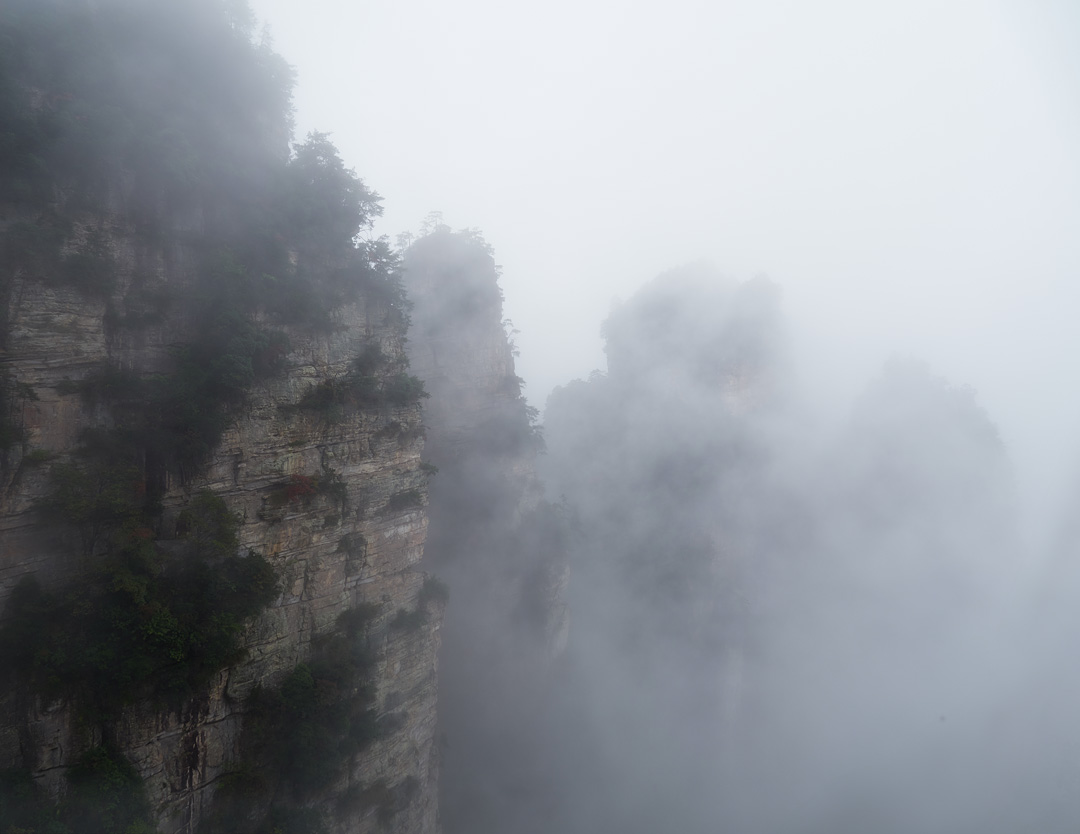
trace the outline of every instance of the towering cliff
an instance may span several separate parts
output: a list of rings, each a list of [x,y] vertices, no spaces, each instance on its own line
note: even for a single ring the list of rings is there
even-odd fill
[[[514,370],[513,346],[504,327],[499,273],[490,248],[475,232],[457,232],[440,226],[408,247],[403,266],[405,281],[416,303],[408,346],[412,371],[423,378],[431,395],[425,406],[427,457],[440,470],[431,483],[430,532],[424,564],[447,582],[450,590],[440,662],[440,728],[444,736],[442,810],[447,832],[527,831],[547,825],[541,812],[549,773],[537,753],[547,703],[555,681],[552,664],[565,648],[568,633],[566,527],[561,509],[546,502],[534,466],[543,442]]]
[[[388,358],[400,358],[401,329],[385,322],[387,310],[356,303],[338,312],[342,332],[325,338],[294,333],[281,377],[255,387],[199,474],[167,488],[160,496],[161,512],[152,529],[154,543],[164,550],[178,541],[177,520],[201,489],[210,489],[240,518],[239,545],[263,554],[278,574],[278,596],[241,636],[245,659],[220,671],[175,710],[142,703],[127,704],[108,729],[86,729],[64,698],[33,697],[24,709],[12,710],[1,753],[6,767],[28,767],[53,796],[63,792],[62,774],[89,748],[107,740],[136,767],[162,831],[186,831],[203,816],[220,778],[239,762],[245,703],[256,685],[271,686],[312,656],[312,640],[331,631],[342,613],[366,602],[379,607],[363,638],[374,655],[371,704],[386,732],[360,753],[326,788],[333,795],[350,786],[399,785],[410,779],[426,789],[423,803],[408,802],[392,830],[434,830],[434,736],[435,656],[438,646],[438,613],[400,626],[400,610],[422,610],[423,576],[417,569],[425,537],[419,408],[412,404],[360,409],[335,422],[316,412],[283,410],[329,379],[344,379],[351,361],[374,342],[384,345]],[[13,335],[8,346],[14,383],[35,393],[17,414],[24,440],[9,452],[2,509],[4,578],[9,589],[19,575],[32,572],[62,591],[79,581],[102,553],[70,546],[79,530],[43,523],[40,507],[53,490],[49,474],[64,462],[78,459],[76,438],[101,422],[79,392],[65,393],[65,381],[85,378],[68,358],[77,351],[88,364],[118,359],[100,335],[105,304],[89,306],[71,289],[50,293],[28,281],[11,313]],[[345,814],[339,830],[377,830],[374,818],[359,828],[356,814]],[[79,330],[38,324],[33,319],[80,323]]]
[[[246,18],[211,0],[189,4],[50,0],[6,4],[0,15],[3,192],[0,196],[0,648],[4,662],[0,817],[22,831],[437,831],[435,726],[436,666],[443,595],[419,568],[427,530],[420,381],[408,373],[403,349],[408,319],[394,257],[384,242],[353,242],[378,211],[377,201],[320,135],[287,149],[289,69],[248,35]]]

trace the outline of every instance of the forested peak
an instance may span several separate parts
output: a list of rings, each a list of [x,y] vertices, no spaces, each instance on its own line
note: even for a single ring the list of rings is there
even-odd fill
[[[665,272],[647,284],[630,299],[616,307],[602,326],[610,374],[631,377],[679,368],[696,383],[722,386],[733,376],[752,376],[769,367],[776,358],[781,330],[778,287],[763,276],[744,282],[734,281],[707,264],[695,264]]]

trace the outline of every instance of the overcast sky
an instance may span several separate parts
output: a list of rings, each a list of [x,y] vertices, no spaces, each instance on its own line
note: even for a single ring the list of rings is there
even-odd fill
[[[1068,0],[848,2],[548,0],[540,5],[490,0],[304,0],[252,0],[278,51],[298,69],[297,131],[328,130],[348,163],[385,199],[378,234],[417,230],[427,212],[438,209],[451,226],[481,228],[503,264],[507,314],[519,329],[519,372],[532,402],[542,407],[550,388],[604,366],[599,327],[613,302],[667,268],[704,257],[738,279],[764,272],[781,285],[808,382],[839,410],[892,353],[919,355],[950,380],[974,386],[1018,459],[1024,483],[1060,483],[1071,470],[1080,437],[1080,29],[1080,6]]]

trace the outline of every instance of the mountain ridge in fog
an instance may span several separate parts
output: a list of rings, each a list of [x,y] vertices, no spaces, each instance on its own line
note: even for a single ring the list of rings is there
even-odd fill
[[[13,0],[0,9],[0,480],[5,593],[0,647],[13,723],[1,733],[0,819],[8,827],[323,832],[326,828],[450,833],[732,831],[735,834],[1074,831],[1080,821],[1074,711],[1080,687],[1070,661],[1080,536],[1069,501],[1050,553],[1021,528],[1011,449],[973,391],[936,376],[974,354],[1015,395],[1011,424],[1032,437],[1036,425],[1062,426],[1071,398],[1060,334],[1072,332],[1068,305],[1060,303],[1030,355],[1016,345],[1036,341],[1001,310],[1022,296],[1028,310],[1043,310],[1040,293],[1067,274],[1068,202],[1049,224],[1040,199],[1045,182],[1071,178],[1052,140],[1019,166],[1001,166],[1016,137],[1045,114],[1008,86],[1023,113],[993,104],[982,122],[959,119],[975,103],[965,68],[939,84],[932,64],[907,62],[928,6],[860,16],[881,50],[905,56],[886,72],[887,90],[842,100],[842,139],[813,95],[772,110],[751,73],[723,73],[731,114],[768,115],[766,132],[724,129],[689,131],[706,156],[679,155],[693,195],[670,195],[627,140],[655,123],[677,148],[683,117],[709,115],[699,89],[616,88],[627,123],[606,122],[593,93],[546,42],[489,39],[544,84],[555,73],[572,79],[585,128],[546,122],[541,136],[550,144],[505,142],[499,147],[534,169],[521,181],[485,157],[484,170],[500,170],[497,188],[476,179],[459,199],[487,192],[519,269],[507,272],[507,294],[546,296],[526,315],[553,336],[540,362],[583,343],[568,324],[597,308],[593,281],[565,284],[563,274],[621,281],[678,250],[731,248],[734,263],[769,251],[789,277],[785,296],[768,279],[732,280],[704,262],[667,270],[617,305],[603,325],[607,370],[555,389],[540,427],[524,396],[492,246],[476,231],[454,232],[433,217],[420,237],[391,244],[371,237],[381,199],[357,177],[324,132],[292,144],[292,70],[261,38],[243,1]],[[781,62],[770,83],[806,91],[854,78],[875,49],[833,53],[792,25],[695,53],[702,66],[766,53],[827,56],[802,73]],[[378,108],[340,95],[339,111],[363,113],[366,137],[407,116],[427,147],[405,166],[466,167],[430,136],[476,153],[498,131],[457,129],[452,96],[427,111],[408,95]],[[581,66],[603,64],[610,10],[582,9],[599,38],[545,13],[529,18],[539,31],[567,31]],[[901,358],[864,382],[843,369],[876,362],[882,343],[948,347],[931,365]],[[939,56],[1010,42],[949,17],[955,41],[931,29]],[[828,335],[840,361],[815,368],[803,358],[830,354],[793,333],[789,316]],[[485,27],[438,30],[438,40],[482,67],[485,50],[460,48]],[[684,32],[660,14],[647,41],[674,58]],[[510,86],[521,139],[536,141],[532,96]],[[920,127],[890,108],[924,95],[937,118]],[[590,168],[550,171],[538,163],[590,150]],[[617,192],[573,188],[588,181],[629,183],[636,191],[617,206]],[[828,383],[864,391],[841,418]],[[987,48],[999,88],[1020,63]],[[999,297],[1015,271],[1043,289]],[[1031,595],[1031,563],[1055,567],[1038,597]],[[869,111],[886,127],[887,142],[871,142]],[[474,127],[507,111],[484,100]],[[943,178],[945,191],[898,188]],[[830,18],[798,11],[799,20],[828,28]],[[828,192],[857,207],[845,220]],[[621,56],[637,59],[632,39],[617,44]],[[520,284],[519,274],[544,275],[551,283]],[[1074,438],[1038,437],[1045,450]]]
[[[623,795],[601,825],[645,832],[662,825],[702,831],[728,826],[737,831],[1015,831],[1031,818],[1055,832],[1071,825],[1068,797],[1046,781],[1065,749],[1054,735],[1067,713],[1020,721],[1031,733],[1023,759],[992,755],[996,726],[1015,725],[1017,698],[1039,697],[1040,679],[1025,680],[1023,655],[1050,650],[1032,639],[1032,627],[1054,621],[1027,598],[1012,468],[996,428],[969,388],[953,386],[916,360],[891,360],[867,387],[847,419],[831,426],[810,417],[783,351],[791,349],[776,299],[739,318],[738,296],[754,288],[696,268],[663,275],[613,312],[605,327],[610,370],[555,390],[544,418],[550,450],[541,472],[577,512],[583,536],[573,547],[575,630],[569,650],[603,750],[604,726],[635,729],[608,749]],[[748,344],[777,364],[760,366],[774,396],[726,400],[713,369],[744,359]],[[569,805],[575,812],[591,802],[586,788]],[[655,755],[655,768],[628,765]]]

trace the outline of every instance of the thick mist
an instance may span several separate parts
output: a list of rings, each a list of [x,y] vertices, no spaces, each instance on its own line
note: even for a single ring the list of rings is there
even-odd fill
[[[1067,831],[1079,817],[1071,786],[1073,676],[1062,673],[1072,625],[1074,525],[1060,523],[1051,550],[1041,553],[1021,528],[1015,474],[1007,446],[973,388],[946,380],[925,361],[896,357],[861,382],[862,392],[844,414],[829,420],[800,374],[799,345],[779,288],[765,277],[739,282],[700,262],[662,274],[614,309],[603,326],[608,368],[554,390],[545,412],[546,453],[539,456],[498,322],[502,307],[491,249],[474,233],[440,228],[412,243],[405,259],[407,282],[425,300],[414,314],[413,365],[432,385],[432,422],[444,411],[488,416],[429,436],[429,456],[441,466],[432,486],[432,524],[426,561],[450,586],[441,665],[440,724],[444,731],[442,817],[446,832],[559,831],[912,832]],[[493,356],[502,375],[482,376],[498,395],[477,397],[477,380],[457,369],[487,367]],[[568,604],[571,626],[552,641],[554,616]],[[1035,580],[1031,565],[1052,565],[1053,587]],[[547,501],[536,498],[533,464],[547,489]]]
[[[102,312],[98,345],[81,346],[78,310],[64,306],[0,325],[0,337],[48,331],[63,349],[0,353],[0,452],[16,446],[27,478],[79,477],[87,530],[110,497],[112,468],[127,461],[125,499],[105,514],[119,568],[75,589],[62,612],[86,638],[97,600],[131,590],[131,620],[101,609],[102,632],[118,638],[114,656],[69,640],[66,651],[123,673],[130,693],[101,676],[117,727],[143,676],[133,628],[155,610],[125,573],[128,557],[151,582],[174,556],[231,561],[244,520],[281,523],[288,505],[337,504],[274,555],[315,577],[320,545],[340,567],[341,590],[324,611],[356,601],[368,542],[357,526],[368,511],[373,545],[400,542],[402,574],[378,629],[424,636],[365,683],[374,655],[339,664],[355,702],[346,708],[333,679],[312,677],[306,718],[348,710],[355,750],[337,744],[346,727],[280,720],[282,771],[336,767],[308,736],[319,735],[355,765],[364,733],[401,733],[391,786],[375,762],[296,800],[296,831],[324,832],[320,811],[357,802],[369,825],[384,828],[423,791],[423,824],[453,834],[997,834],[1080,830],[1080,677],[1071,666],[1080,618],[1077,289],[1080,266],[1080,16],[1064,2],[914,1],[874,6],[849,0],[633,4],[561,0],[534,9],[486,0],[371,2],[246,0],[22,0],[11,8],[45,12],[41,27],[0,31],[0,160],[10,173],[0,197],[34,208],[4,209],[2,260],[50,301],[80,275]],[[235,426],[258,410],[337,438],[267,444],[261,483],[238,450],[230,478],[249,515],[201,499],[219,521],[211,534],[160,498],[191,480]],[[108,445],[93,429],[61,453],[24,444],[23,413],[39,396],[16,372],[37,362],[51,408],[69,397],[125,445]],[[258,594],[173,636],[224,645],[176,689],[193,692],[243,653],[230,640],[271,605],[272,570]],[[348,358],[312,346],[286,400],[250,404],[248,390],[286,372],[289,339],[275,324],[363,350]],[[4,638],[13,657],[48,659],[49,607],[24,594],[34,627]],[[294,632],[337,651],[314,606]],[[418,237],[400,233],[434,208],[475,229],[453,232],[435,211]],[[137,797],[110,805],[140,820],[162,812]],[[174,646],[144,667],[170,673],[186,656]],[[334,427],[367,411],[371,424],[350,440]],[[52,706],[38,694],[24,712],[45,728]],[[40,746],[28,730],[8,733],[8,750]],[[228,776],[209,771],[204,787],[228,798]],[[339,438],[341,458],[364,462],[343,475],[329,465]],[[148,291],[115,295],[121,258],[125,280]],[[77,456],[80,465],[39,468],[58,454]],[[240,808],[236,825],[275,826]],[[73,804],[60,815],[103,828]],[[133,367],[111,377],[114,347]],[[372,487],[378,454],[394,462]],[[83,560],[106,547],[89,534]],[[70,361],[83,378],[57,378]]]
[[[298,123],[332,128],[346,158],[383,192],[391,235],[438,208],[454,223],[480,226],[496,248],[527,396],[543,413],[548,451],[537,463],[550,501],[565,518],[572,622],[567,647],[526,709],[513,704],[529,686],[484,678],[483,710],[506,721],[469,750],[447,754],[447,782],[469,787],[446,831],[1010,832],[1075,830],[1075,677],[1069,670],[1076,594],[1077,414],[1076,278],[1079,268],[1077,13],[1065,3],[692,3],[616,8],[604,2],[553,5],[529,14],[495,3],[299,4],[257,1],[281,52],[300,66]],[[461,528],[498,497],[503,470],[470,458],[470,478],[445,467],[432,488],[456,500]],[[458,658],[493,639],[480,613],[491,589],[451,575],[449,621],[463,623]],[[505,554],[529,551],[502,532],[471,550],[502,584],[515,584]],[[742,277],[763,270],[773,277],[739,282],[701,264],[653,276],[701,256]],[[466,676],[458,679],[461,704],[474,698]],[[507,655],[518,644],[500,631]]]
[[[567,779],[569,830],[808,832],[1064,831],[1074,829],[1078,810],[1069,778],[1075,722],[1061,690],[1072,691],[1066,594],[1033,596],[1026,567],[1033,557],[1018,528],[1017,491],[1007,449],[973,390],[939,378],[926,363],[894,358],[869,380],[847,416],[830,424],[808,405],[789,356],[799,344],[786,336],[777,290],[764,279],[738,284],[703,266],[663,274],[612,313],[605,326],[609,370],[554,391],[546,412],[548,484],[576,510],[579,537],[572,553],[574,630],[567,657],[573,699],[572,763]],[[1037,554],[1037,561],[1069,559],[1061,543],[1056,554]]]
[[[926,0],[868,5],[845,0],[805,4],[781,0],[613,4],[605,0],[558,2],[530,11],[487,0],[381,2],[254,0],[278,51],[299,69],[296,95],[298,131],[329,130],[346,161],[385,197],[382,227],[392,238],[437,208],[451,225],[482,228],[504,267],[507,313],[519,330],[519,366],[531,403],[541,409],[551,389],[604,366],[599,326],[615,297],[625,298],[665,269],[702,257],[741,278],[764,271],[783,288],[794,330],[809,330],[800,348],[805,380],[835,414],[845,412],[863,384],[894,352],[929,359],[937,373],[976,387],[1009,444],[1023,488],[1021,499],[1045,529],[1046,507],[1070,476],[1077,444],[1059,439],[1080,416],[1080,401],[1056,382],[1080,372],[1073,321],[1080,256],[1074,231],[1080,223],[1080,26],[1074,4],[1057,0]]]

